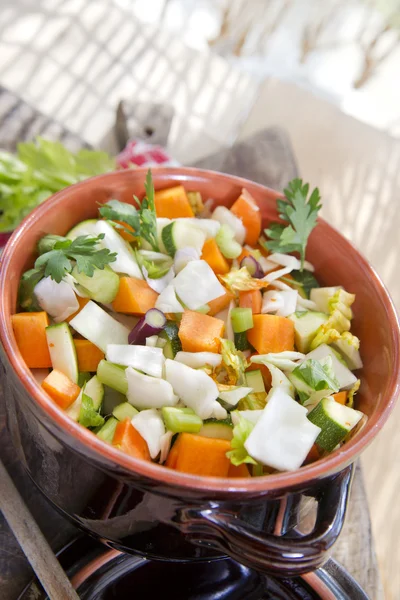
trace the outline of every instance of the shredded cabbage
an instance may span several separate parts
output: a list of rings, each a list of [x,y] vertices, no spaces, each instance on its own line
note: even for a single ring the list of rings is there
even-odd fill
[[[330,313],[328,320],[319,327],[315,336],[310,345],[310,349],[313,350],[322,344],[328,344],[337,343],[342,337],[343,333],[349,332],[353,315],[351,307],[355,300],[355,295],[351,294],[340,288],[335,293],[328,301],[328,305]],[[345,342],[350,340],[349,335],[353,337],[351,333],[344,338]],[[354,341],[350,343],[358,343]]]
[[[306,357],[303,353],[291,351],[286,351],[278,353],[270,353],[262,355],[256,355],[250,358],[250,362],[257,364],[266,364],[268,363],[273,365],[284,371],[291,371],[298,366],[298,361],[302,360]]]
[[[238,424],[233,429],[233,437],[231,441],[231,450],[227,452],[227,456],[233,465],[238,466],[244,463],[257,464],[255,460],[250,456],[244,446],[247,439],[255,425],[237,413],[238,417]]]
[[[266,281],[262,279],[256,279],[252,277],[246,267],[243,267],[237,270],[235,268],[225,275],[219,275],[219,279],[227,285],[229,289],[233,292],[253,290],[254,289],[259,289],[267,287]]]
[[[359,378],[353,386],[349,391],[347,399],[346,404],[348,407],[353,408],[354,402],[354,397],[355,395],[358,391],[360,387],[361,382]]]
[[[235,384],[240,386],[245,382],[245,378],[244,374],[247,367],[247,363],[246,359],[241,351],[237,350],[233,342],[232,341],[221,338],[221,347],[222,361],[228,373],[234,374]]]

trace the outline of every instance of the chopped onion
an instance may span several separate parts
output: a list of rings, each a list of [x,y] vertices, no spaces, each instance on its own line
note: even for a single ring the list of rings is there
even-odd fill
[[[79,304],[74,290],[69,283],[62,281],[59,284],[50,277],[45,277],[34,287],[34,293],[41,308],[53,317],[55,322],[63,322],[74,313],[79,310]]]
[[[243,224],[240,218],[233,214],[227,207],[223,206],[218,206],[214,211],[211,217],[214,220],[220,221],[221,225],[226,224],[230,226],[234,232],[236,241],[241,245],[244,243],[246,235],[246,229]]]
[[[196,414],[202,419],[206,419],[215,416],[220,419],[226,417],[217,415],[226,413],[217,400],[219,393],[216,383],[203,370],[196,370],[174,360],[167,359],[165,364],[167,381],[172,385],[174,392],[178,395],[185,405],[193,409]],[[223,411],[218,411],[220,407]]]
[[[154,335],[158,335],[164,327],[167,320],[163,312],[155,308],[154,308],[147,311],[145,315],[141,318],[129,334],[128,340],[130,344],[141,345],[145,345],[147,338]]]
[[[152,335],[154,336],[147,337],[146,340],[145,345],[148,347],[155,347],[157,346],[158,336],[156,335]]]
[[[127,397],[130,403],[136,408],[140,410],[152,408],[161,408],[165,406],[175,406],[178,402],[178,396],[175,395],[171,384],[163,379],[150,376],[143,374],[131,367],[127,367],[125,371],[128,387]]]
[[[162,378],[165,357],[161,348],[138,345],[126,345],[108,344],[106,351],[106,358],[109,362],[124,366],[131,367],[154,377]]]
[[[223,295],[226,291],[219,281],[208,263],[203,260],[189,262],[186,266],[175,278],[173,283],[176,293],[184,304],[191,310],[195,310],[203,306],[209,302]]]
[[[176,251],[174,258],[174,268],[176,275],[190,262],[194,260],[199,260],[200,256],[199,252],[193,247],[185,247]]]
[[[200,368],[209,365],[213,367],[216,367],[220,365],[223,357],[219,354],[205,351],[203,352],[188,352],[180,351],[175,355],[175,360],[184,364],[192,368]]]
[[[155,308],[165,313],[183,313],[184,309],[182,305],[178,300],[172,283],[170,283],[159,296],[156,301]]]
[[[252,277],[259,279],[264,278],[264,273],[258,261],[252,256],[246,256],[241,260],[240,264],[240,268],[246,267]]]
[[[172,431],[168,431],[163,435],[161,436],[160,441],[160,451],[161,449],[159,461],[161,465],[162,464],[163,464],[167,458],[170,450],[172,438],[174,434]]]
[[[298,291],[291,289],[290,290],[280,291],[269,290],[264,293],[262,307],[261,311],[263,314],[268,313],[275,313],[276,315],[286,317],[292,314],[296,311],[296,306],[298,295]]]
[[[175,272],[172,266],[167,273],[162,277],[154,279],[149,277],[147,269],[143,265],[142,272],[144,277],[150,288],[159,294],[163,292],[170,283],[171,283],[175,276]]]
[[[145,440],[147,444],[151,458],[154,459],[158,456],[161,450],[162,439],[165,434],[165,425],[158,411],[154,409],[144,410],[133,417],[131,422],[133,426]]]

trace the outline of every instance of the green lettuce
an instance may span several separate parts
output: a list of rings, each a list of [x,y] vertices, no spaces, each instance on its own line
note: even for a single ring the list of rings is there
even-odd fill
[[[255,425],[243,417],[238,412],[239,421],[233,430],[233,437],[231,441],[231,450],[227,452],[227,456],[233,465],[238,466],[244,463],[257,464],[255,460],[248,454],[244,446],[247,439]]]
[[[89,177],[116,169],[116,162],[107,153],[82,149],[76,153],[69,152],[60,142],[54,142],[37,136],[36,141],[18,144],[17,155],[7,152],[0,152],[0,197],[1,215],[0,232],[12,231],[29,212],[55,192]]]
[[[80,424],[88,428],[91,427],[98,427],[104,425],[104,418],[95,410],[92,398],[86,394],[82,392],[82,402],[78,420]]]

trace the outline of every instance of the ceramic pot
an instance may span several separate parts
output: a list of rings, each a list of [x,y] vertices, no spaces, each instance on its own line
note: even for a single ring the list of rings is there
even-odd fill
[[[360,374],[362,385],[357,401],[360,409],[368,415],[368,423],[351,441],[324,459],[295,471],[257,478],[231,479],[196,477],[132,458],[104,443],[86,429],[69,419],[40,388],[19,354],[12,331],[10,316],[15,311],[19,278],[33,264],[36,242],[46,233],[65,234],[76,222],[96,216],[98,204],[112,198],[127,201],[144,193],[145,171],[139,169],[113,173],[88,180],[59,192],[31,213],[14,233],[2,255],[0,282],[0,330],[9,426],[17,453],[37,486],[57,508],[88,532],[120,550],[159,559],[183,561],[216,559],[228,555],[240,563],[270,574],[293,575],[307,572],[323,564],[342,527],[348,499],[354,461],[379,431],[390,413],[399,388],[399,324],[389,295],[373,268],[340,233],[321,220],[309,239],[307,258],[315,265],[317,278],[324,285],[341,285],[356,295],[353,331],[360,338],[364,367]],[[203,198],[213,198],[217,204],[231,206],[243,187],[247,188],[259,204],[265,224],[277,218],[275,206],[276,192],[237,177],[190,168],[154,169],[153,176],[156,190],[181,183],[188,189],[201,191]]]

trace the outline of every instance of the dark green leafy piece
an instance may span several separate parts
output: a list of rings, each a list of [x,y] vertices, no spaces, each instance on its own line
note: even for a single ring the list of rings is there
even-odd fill
[[[318,212],[321,207],[319,189],[315,188],[308,199],[309,188],[309,184],[303,184],[302,179],[294,179],[289,183],[287,188],[284,190],[285,198],[277,200],[277,205],[279,216],[286,224],[272,223],[269,228],[265,230],[265,234],[270,238],[267,242],[268,249],[274,252],[288,253],[295,252],[299,252],[301,263],[301,271],[303,268],[308,238],[311,232],[316,225]]]
[[[301,285],[304,291],[307,298],[311,297],[310,296],[310,292],[312,289],[320,287],[320,286],[317,280],[311,272],[306,270],[301,271],[291,271],[291,275],[295,280],[297,282]]]
[[[88,428],[95,427],[101,427],[104,423],[104,418],[95,410],[92,398],[86,394],[82,392],[82,403],[80,411],[78,420],[80,424]]]
[[[44,276],[44,268],[38,269],[33,269],[26,271],[22,276],[20,282],[18,296],[18,302],[21,307],[27,311],[37,312],[41,310],[33,293],[35,287]]]
[[[99,210],[100,215],[105,218],[112,221],[120,221],[130,226],[133,231],[120,225],[116,228],[121,228],[130,233],[136,236],[140,236],[140,216],[138,210],[131,204],[121,202],[115,199],[112,199],[100,207]]]
[[[302,380],[315,391],[319,391],[327,389],[330,389],[336,392],[339,390],[339,384],[335,377],[331,364],[331,362],[324,364],[320,361],[312,359],[308,359],[292,371],[292,374]]]

